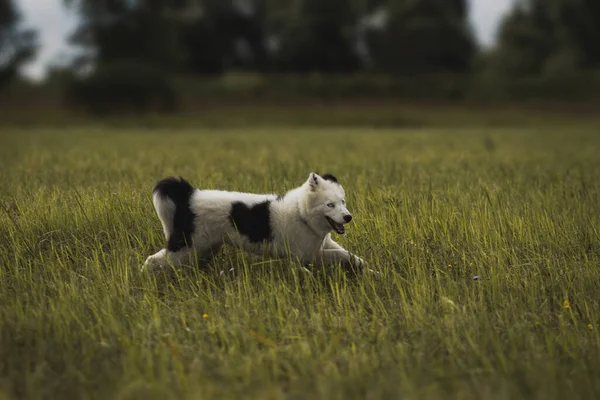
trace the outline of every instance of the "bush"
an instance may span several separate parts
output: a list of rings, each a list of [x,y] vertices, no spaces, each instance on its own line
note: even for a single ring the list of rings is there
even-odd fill
[[[159,68],[139,62],[116,62],[99,66],[93,74],[85,78],[73,79],[66,87],[66,101],[69,106],[83,109],[91,113],[98,115],[113,113],[142,113],[151,111],[158,112],[173,112],[179,107],[179,97],[177,91],[168,74]]]

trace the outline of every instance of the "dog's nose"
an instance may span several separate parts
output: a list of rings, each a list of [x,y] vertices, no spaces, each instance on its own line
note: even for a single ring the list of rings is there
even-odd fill
[[[344,218],[345,222],[348,223],[352,220],[352,216],[348,214],[349,215],[345,215]]]

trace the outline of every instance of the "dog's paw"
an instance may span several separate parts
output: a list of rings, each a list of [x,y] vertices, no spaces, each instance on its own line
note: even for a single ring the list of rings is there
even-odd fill
[[[145,272],[154,273],[164,271],[171,268],[166,262],[166,258],[164,256],[164,250],[156,254],[149,256],[144,263],[141,268],[141,272]]]
[[[359,257],[353,255],[353,260],[352,258],[353,265],[356,271],[365,274],[377,275],[381,275],[381,273],[380,272],[370,268],[368,268],[368,264],[369,265],[366,261]]]
[[[353,267],[358,269],[359,270],[364,270],[367,264],[363,259],[355,255],[351,255],[351,263]]]
[[[301,272],[311,275],[313,275],[313,272],[311,270],[304,266],[301,266],[300,269]]]
[[[219,276],[220,277],[224,276],[227,273],[231,274],[235,274],[235,268],[231,268],[227,271],[223,270],[220,271]]]
[[[365,268],[366,262],[359,257],[352,254],[350,254],[348,259],[344,261],[341,265],[346,272],[350,272],[354,274],[361,274],[365,272]]]

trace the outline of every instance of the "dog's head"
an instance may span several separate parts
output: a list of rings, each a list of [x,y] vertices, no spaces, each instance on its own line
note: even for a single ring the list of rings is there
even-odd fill
[[[312,224],[326,231],[333,230],[340,234],[345,234],[345,229],[344,225],[348,223],[352,220],[352,216],[346,207],[345,197],[345,193],[343,188],[334,176],[330,174],[325,174],[321,176],[314,172],[310,174],[306,184],[309,190],[309,206],[311,221]]]

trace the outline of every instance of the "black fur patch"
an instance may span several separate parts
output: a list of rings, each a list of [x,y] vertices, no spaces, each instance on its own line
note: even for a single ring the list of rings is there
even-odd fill
[[[195,216],[190,207],[190,199],[195,190],[191,184],[182,178],[178,179],[170,177],[158,182],[152,191],[163,197],[167,197],[175,203],[175,211],[173,225],[173,230],[170,234],[167,245],[167,249],[173,253],[185,247],[191,247],[192,243],[192,236],[194,232],[194,222]]]
[[[232,206],[229,218],[232,225],[237,229],[239,233],[247,236],[252,243],[256,243],[272,240],[272,231],[270,217],[270,201],[265,201],[250,207],[241,202],[234,202]]]
[[[325,181],[326,180],[336,183],[338,183],[338,181],[336,177],[331,174],[327,173],[322,176],[322,177]]]

